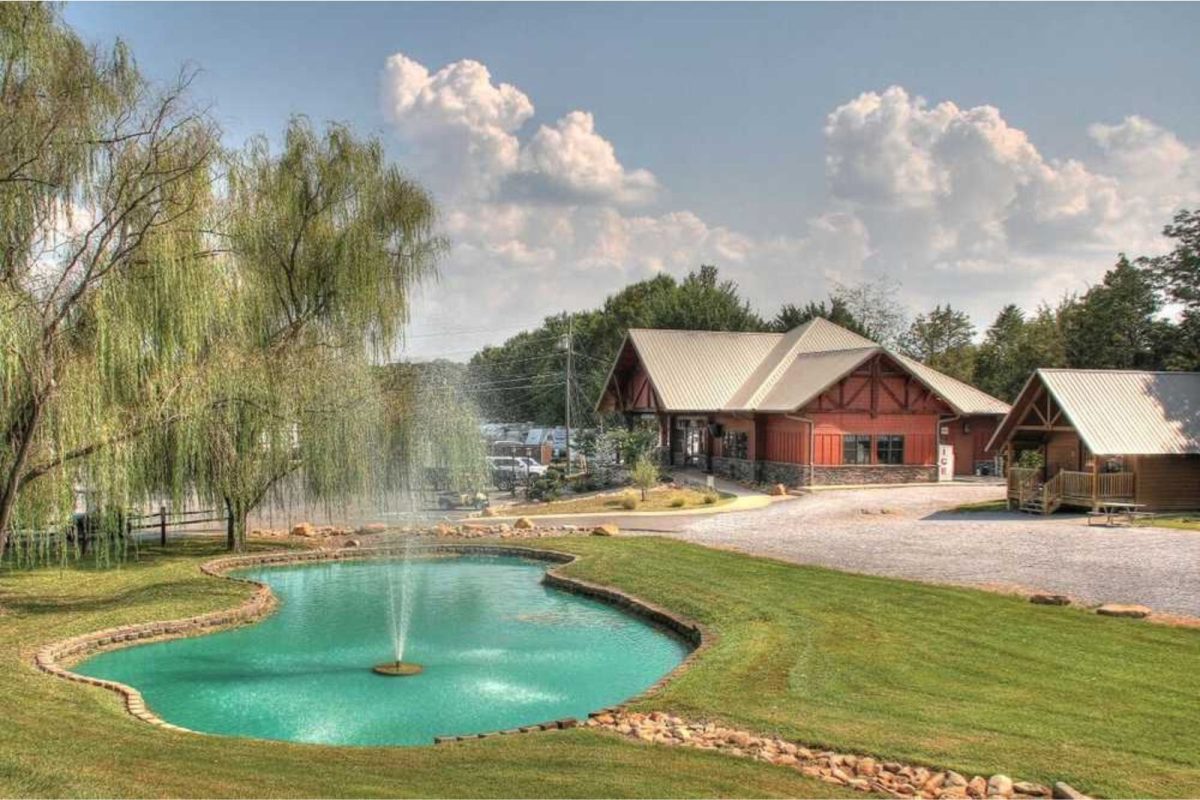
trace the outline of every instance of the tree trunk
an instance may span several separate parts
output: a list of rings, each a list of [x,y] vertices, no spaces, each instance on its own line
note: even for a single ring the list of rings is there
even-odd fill
[[[227,496],[224,501],[226,506],[227,516],[227,550],[234,552],[240,551],[244,548],[246,536],[247,513],[241,504]]]
[[[14,458],[4,479],[4,483],[0,490],[0,558],[4,554],[8,541],[10,525],[20,483],[20,478],[28,460],[31,445],[42,414],[43,403],[35,396],[30,398],[30,404],[25,423],[19,427],[14,426],[13,431],[20,437],[15,450]]]

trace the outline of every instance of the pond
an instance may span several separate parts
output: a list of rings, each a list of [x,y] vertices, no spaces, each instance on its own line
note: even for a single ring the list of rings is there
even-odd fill
[[[403,658],[423,665],[421,674],[402,678],[375,675],[370,667],[393,658],[390,588],[404,567],[399,560],[369,560],[256,568],[236,573],[269,584],[281,603],[277,613],[257,623],[200,637],[160,642],[101,653],[75,668],[81,674],[119,681],[139,689],[149,707],[165,721],[197,731],[269,739],[348,745],[429,745],[435,736],[474,734],[576,716],[624,701],[652,685],[686,658],[690,646],[660,629],[604,603],[545,586],[540,581],[547,564],[513,557],[465,556],[414,560],[407,565],[412,613]]]

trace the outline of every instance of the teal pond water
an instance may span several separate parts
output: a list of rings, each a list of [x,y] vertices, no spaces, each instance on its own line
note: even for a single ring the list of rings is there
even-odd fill
[[[386,677],[371,673],[370,666],[393,659],[388,572],[397,580],[403,565],[394,559],[267,567],[237,573],[269,584],[281,603],[277,613],[255,624],[200,637],[161,642],[107,652],[85,661],[75,671],[136,686],[152,710],[168,722],[198,731],[259,738],[345,745],[415,745],[431,743],[434,736],[472,734],[576,716],[623,701],[649,687],[683,660],[689,646],[667,633],[609,605],[541,585],[546,565],[514,557],[468,557],[415,560],[408,565],[413,613],[404,659],[422,664],[425,672],[411,677]]]

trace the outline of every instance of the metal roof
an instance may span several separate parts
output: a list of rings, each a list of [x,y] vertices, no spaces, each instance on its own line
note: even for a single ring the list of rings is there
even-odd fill
[[[725,408],[730,398],[762,361],[783,335],[776,333],[748,333],[643,329],[630,329],[629,336],[646,370],[664,408],[674,411],[710,411]]]
[[[946,375],[904,355],[888,351],[889,355],[911,371],[916,378],[953,408],[959,415],[1003,415],[1008,413],[1011,407],[1006,403],[966,383]]]
[[[1036,373],[1070,421],[1091,452],[1101,455],[1175,455],[1200,453],[1200,373],[1105,370],[1041,369]],[[1022,392],[1036,391],[1032,379]]]
[[[820,317],[785,333],[756,333],[631,329],[627,335],[646,371],[664,409],[675,412],[704,411],[792,411],[802,406],[874,354],[885,351],[960,414],[1006,414],[1009,406],[985,393],[908,358],[886,351],[870,340]]]
[[[802,354],[794,358],[778,379],[757,403],[755,410],[786,413],[805,405],[871,357],[883,350],[877,346],[863,348]]]

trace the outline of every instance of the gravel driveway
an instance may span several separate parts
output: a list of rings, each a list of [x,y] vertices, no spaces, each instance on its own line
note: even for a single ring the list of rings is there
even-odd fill
[[[1003,497],[1003,486],[951,484],[939,486],[824,491],[756,511],[690,519],[680,530],[658,533],[712,546],[851,571],[935,582],[1044,590],[1070,595],[1086,603],[1120,602],[1141,603],[1159,611],[1200,616],[1200,533],[1156,528],[1124,528],[1088,527],[1085,517],[1074,515],[1032,516],[1009,513],[952,514],[941,510],[960,504]]]

